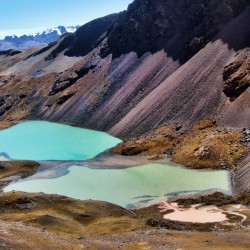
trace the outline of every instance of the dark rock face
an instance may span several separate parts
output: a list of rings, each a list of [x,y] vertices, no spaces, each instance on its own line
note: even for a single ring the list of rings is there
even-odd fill
[[[77,75],[70,77],[66,79],[58,79],[53,86],[51,92],[50,91],[49,96],[52,96],[70,87],[71,86],[79,79]]]
[[[118,15],[116,14],[112,14],[92,21],[80,27],[75,33],[71,34],[67,33],[62,36],[57,43],[51,43],[46,47],[32,54],[33,57],[44,52],[50,49],[55,45],[55,49],[44,59],[47,60],[51,60],[55,58],[58,54],[65,50],[66,50],[65,55],[71,57],[77,56],[77,57],[86,55],[93,49],[98,41],[100,41],[100,37],[107,31],[108,27],[114,23]]]
[[[13,106],[14,105],[16,104],[18,100],[14,99],[12,96],[8,95],[7,96],[1,97],[0,98],[0,116],[4,115],[6,112],[10,110]]]
[[[0,51],[0,56],[3,55],[7,57],[8,56],[13,56],[17,54],[21,53],[21,51],[15,50],[9,49],[11,50],[8,50]]]
[[[46,61],[54,59],[58,54],[64,50],[65,50],[65,48],[69,47],[73,40],[73,34],[66,34],[65,36],[55,49],[46,57],[45,58]],[[47,45],[47,49],[50,49],[50,44],[48,47]]]
[[[241,142],[244,143],[250,143],[250,130],[246,128],[244,128],[243,131],[243,137],[241,138]]]
[[[74,84],[81,78],[85,75],[88,74],[89,71],[94,69],[97,66],[95,65],[92,65],[88,66],[84,66],[78,70],[75,71],[70,77],[66,78],[61,78],[57,80],[54,84],[50,93],[49,92],[49,96],[52,96],[68,88]],[[62,98],[64,99],[58,101],[62,104],[66,101],[64,98]],[[73,96],[72,94],[69,98],[68,98],[68,94],[66,99],[68,99]],[[65,101],[64,101],[61,103],[62,100],[65,100]]]
[[[39,50],[29,55],[26,59],[27,59],[34,56],[41,54],[47,51],[53,47],[55,44],[56,46],[56,42],[52,42],[50,43],[46,46]]]
[[[69,46],[69,48],[65,53],[66,56],[83,56],[90,52],[93,49],[101,35],[106,32],[109,26],[113,24],[116,20],[118,15],[116,14],[112,14],[92,21],[82,26],[73,34],[71,43]]]
[[[61,105],[67,101],[72,97],[73,97],[75,93],[71,93],[66,95],[65,95],[59,98],[58,102],[56,103],[59,105]]]
[[[232,101],[246,91],[247,88],[250,87],[250,58],[247,58],[242,60],[234,62],[225,67],[223,74],[224,86],[224,92],[230,99]]]
[[[107,37],[107,44],[101,49],[101,56],[104,57],[112,52],[114,58],[134,50],[140,56],[149,51],[153,52],[164,49],[173,57],[181,61],[185,61],[191,57],[207,44],[212,37],[216,34],[217,30],[220,26],[240,13],[250,2],[249,0],[225,0],[221,1],[211,0],[199,0],[195,1],[189,0],[183,0],[179,1],[171,0],[135,0],[129,7],[127,11],[120,14],[116,23],[108,30]],[[171,55],[172,52],[165,45],[168,40],[180,34],[185,52],[183,56]]]

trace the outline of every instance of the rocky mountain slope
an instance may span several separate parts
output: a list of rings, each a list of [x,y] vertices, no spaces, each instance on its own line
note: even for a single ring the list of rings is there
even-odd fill
[[[250,123],[248,84],[241,84],[245,87],[237,88],[237,97],[232,101],[227,78],[231,74],[225,67],[232,63],[240,64],[249,54],[249,14],[248,1],[200,1],[196,2],[185,0],[177,2],[171,1],[141,1],[137,0],[129,6],[128,11],[95,20],[81,27],[75,34],[62,37],[58,42],[32,54],[28,51],[9,57],[1,56],[0,60],[2,93],[0,98],[9,99],[10,105],[4,113],[2,105],[1,119],[11,118],[12,114],[17,117],[11,119],[20,119],[31,117],[62,122],[104,130],[108,130],[112,133],[124,137],[137,135],[148,131],[148,126],[155,128],[160,125],[168,123],[174,124],[183,123],[188,127],[203,118],[212,117],[220,121],[225,125],[245,127]],[[17,82],[25,97],[21,99],[12,93],[12,85]],[[33,88],[37,88],[36,93],[32,94],[26,88],[28,81],[33,81]],[[20,109],[20,105],[26,110],[25,115],[17,114]],[[35,82],[44,82],[45,84],[37,86]]]
[[[181,124],[180,133],[190,131],[195,124],[204,119],[214,120],[218,126],[234,129],[242,129],[250,126],[249,58],[250,34],[249,26],[250,20],[250,0],[200,1],[183,0],[178,2],[170,0],[135,0],[124,12],[97,19],[79,28],[76,33],[62,36],[57,42],[39,50],[29,50],[13,55],[0,55],[0,120],[42,119],[107,131],[122,138],[133,138],[165,125],[177,127]]]
[[[119,57],[120,55],[134,51],[140,56],[149,51],[152,53],[164,49],[171,57],[180,61],[185,62],[194,55],[210,41],[218,32],[223,24],[224,24],[241,13],[249,2],[248,0],[244,0],[238,1],[234,0],[226,1],[208,1],[200,0],[196,1],[186,0],[176,1],[172,0],[164,1],[151,1],[137,0],[129,6],[128,10],[120,15],[119,19],[112,28],[109,29],[107,36],[107,47],[102,50],[102,56],[112,53],[114,57]],[[175,52],[169,46],[168,41],[178,35],[178,42],[175,46]],[[178,48],[183,50],[179,53]]]
[[[66,27],[62,26],[58,26],[58,27],[53,28],[45,30],[45,31],[32,34],[27,34],[19,36],[15,35],[10,36],[6,36],[3,40],[0,40],[0,50],[7,50],[11,49],[22,50],[32,48],[36,48],[43,47],[52,42],[56,41],[62,35],[66,33],[73,33],[81,26],[70,26]]]

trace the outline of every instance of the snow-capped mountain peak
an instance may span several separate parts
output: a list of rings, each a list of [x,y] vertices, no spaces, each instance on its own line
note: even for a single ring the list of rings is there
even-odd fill
[[[50,43],[55,41],[62,35],[66,33],[72,33],[76,31],[80,26],[67,26],[67,27],[59,25],[59,26],[44,30],[45,31],[34,33],[24,34],[20,36],[14,35],[5,37],[4,40],[0,40],[0,50],[15,49],[23,50],[24,49],[33,48],[37,48],[45,46]]]
[[[41,32],[31,33],[27,34],[27,36],[34,36],[47,35],[51,33],[55,33],[55,32],[60,36],[64,34],[65,33],[73,33],[81,26],[67,26],[67,27],[59,25],[58,27],[55,27],[47,29]],[[17,36],[20,37],[22,36]]]

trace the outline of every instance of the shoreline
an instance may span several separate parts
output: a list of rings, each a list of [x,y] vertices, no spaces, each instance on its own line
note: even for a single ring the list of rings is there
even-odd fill
[[[41,178],[31,178],[36,174],[42,173],[46,173],[44,177],[46,179],[51,179],[59,177],[67,174],[68,168],[77,164],[73,161],[69,162],[60,161],[61,165],[58,165],[58,161],[49,162],[40,162],[37,164],[40,164],[36,172],[30,175],[30,176],[14,174],[8,177],[8,181],[0,180],[4,185],[2,185],[2,188],[10,184],[14,183],[20,179],[27,178],[30,180],[43,179],[43,176],[44,175],[38,176]],[[199,197],[203,196],[207,196],[217,192],[221,192],[225,195],[235,196],[232,191],[232,187],[229,187],[229,191],[226,192],[219,189],[210,189],[199,192],[192,194],[182,194],[182,192],[178,193],[177,191],[172,194],[169,194],[169,197],[165,197],[162,201],[160,199],[153,201],[148,204],[141,204],[139,203],[135,206],[129,209],[142,209],[159,204],[164,200],[174,201],[177,199],[190,199]],[[78,167],[90,167],[86,165],[86,162],[90,161],[91,164],[95,159],[90,159],[90,160],[86,160],[82,162],[77,162],[83,165]],[[105,158],[105,157],[113,159],[112,154],[108,153],[109,154],[101,154],[101,159]],[[136,157],[140,165],[146,159],[143,157]],[[182,166],[176,164],[172,164],[184,169],[189,169]],[[114,168],[109,165],[103,168],[121,169],[119,168]],[[230,179],[230,172],[228,171],[229,184],[231,184]],[[58,166],[51,168],[51,163]],[[118,156],[115,161],[118,160],[120,161],[120,157]],[[152,161],[155,163],[160,164],[158,161]],[[92,168],[98,167],[98,163],[96,166],[92,166]],[[43,168],[43,170],[39,171],[40,168]],[[59,167],[60,173],[57,172]],[[15,179],[11,179],[11,177],[15,177]],[[164,163],[161,159],[161,164]],[[136,167],[134,166],[126,166],[129,167]],[[116,164],[113,161],[112,164]],[[152,163],[148,161],[148,164]],[[62,171],[62,167],[65,169]],[[112,162],[108,161],[110,165],[110,163]],[[204,169],[200,171],[205,171]],[[48,169],[49,171],[47,174]],[[0,192],[1,193],[2,189]]]
[[[92,164],[93,165],[98,166],[100,164],[105,167],[124,168],[138,166],[151,163],[168,164],[188,168],[207,171],[214,170],[228,170],[230,173],[232,191],[239,195],[239,191],[236,186],[235,179],[236,172],[240,169],[244,167],[243,161],[250,158],[250,144],[245,148],[248,148],[248,152],[240,157],[231,167],[219,167],[215,169],[210,167],[189,167],[191,165],[180,162],[173,157],[169,152],[164,154],[157,152],[151,154],[146,152],[142,154],[134,154],[130,155],[122,154],[115,152],[115,149],[119,147],[119,145],[126,143],[130,141],[124,141],[119,144],[115,147],[107,150],[104,152],[91,159],[80,161],[39,161],[41,165],[44,164],[56,164],[65,165],[69,162],[76,163],[81,166],[87,164],[90,168]],[[204,131],[214,129],[220,131],[227,129],[231,130],[235,132],[239,131],[239,129],[228,128],[217,126],[215,121],[207,120],[203,120],[198,123],[194,125],[193,130],[199,130]],[[163,126],[155,131],[149,132],[140,138],[147,138],[147,136],[157,136],[167,133],[168,136],[172,134],[174,128],[167,126]],[[0,130],[3,129],[8,128],[19,123],[30,121],[47,121],[43,119],[34,118],[30,118],[17,121],[0,121]],[[52,121],[54,123],[62,124],[78,128],[85,128],[83,127],[78,127],[73,124],[65,122],[64,123]],[[188,135],[186,130],[186,133],[181,132],[181,135],[184,137]],[[117,158],[116,164],[109,161],[112,157],[112,161]],[[122,160],[122,164],[118,163]],[[250,166],[249,168],[249,175],[250,173]],[[136,141],[138,138],[133,140]],[[106,133],[113,135],[107,132]]]
[[[24,176],[30,180],[41,179],[52,179],[61,177],[69,173],[68,168],[73,166],[90,168],[91,169],[123,169],[143,166],[153,164],[159,164],[168,165],[172,167],[176,167],[189,170],[191,168],[172,162],[167,156],[159,160],[149,160],[148,156],[124,156],[118,155],[111,153],[108,150],[104,152],[91,159],[84,160],[80,161],[60,161],[56,160],[52,161],[36,161],[39,165],[37,171],[30,176]],[[224,170],[222,171],[227,171],[229,186],[229,190],[224,194],[236,196],[238,194],[233,183],[233,172],[230,170]],[[209,194],[221,190],[216,189],[211,190],[206,190],[199,193],[197,195]],[[221,171],[221,170],[205,169],[196,169],[197,171],[206,172],[212,172]],[[7,159],[2,163],[7,162],[19,162],[16,160],[12,161],[12,160]],[[188,198],[196,195],[196,194],[186,195],[184,196]],[[181,198],[183,196],[179,195],[177,196]],[[35,178],[32,177],[35,175]]]

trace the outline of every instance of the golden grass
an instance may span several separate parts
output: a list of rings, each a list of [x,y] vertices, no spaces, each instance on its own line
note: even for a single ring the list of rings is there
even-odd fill
[[[241,157],[247,155],[248,151],[247,147],[240,142],[242,135],[242,131],[235,131],[228,129],[221,129],[215,126],[214,122],[210,120],[203,120],[193,127],[193,129],[183,134],[176,133],[173,129],[168,126],[161,127],[145,136],[137,139],[124,142],[111,150],[112,153],[126,155],[149,155],[170,154],[173,161],[191,168],[200,168],[221,169],[233,167]]]
[[[21,173],[23,174],[21,175],[26,177],[35,174],[40,164],[34,161],[17,160],[15,161],[6,161],[0,162],[1,169],[0,170],[0,180],[3,178],[15,175]]]

